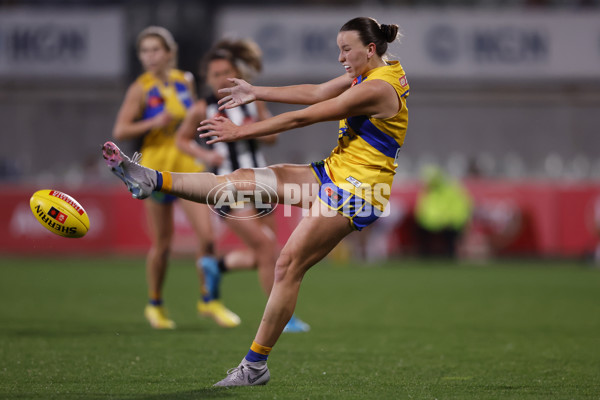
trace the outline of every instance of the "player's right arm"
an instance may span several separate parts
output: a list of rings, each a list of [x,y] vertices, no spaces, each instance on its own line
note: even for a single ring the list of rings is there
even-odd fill
[[[234,78],[229,80],[236,84],[234,87],[222,89],[218,92],[227,95],[219,101],[220,109],[232,108],[258,100],[291,104],[311,105],[336,97],[352,86],[352,81],[347,74],[341,76],[321,84],[307,84],[278,87],[256,86],[251,85],[243,80]]]
[[[137,120],[142,113],[144,102],[144,94],[142,86],[135,81],[129,88],[126,94],[123,102],[119,110],[115,124],[113,128],[113,139],[120,140],[132,139],[140,136],[154,128],[166,126],[172,118],[166,111],[159,114],[152,118],[141,120]]]
[[[352,116],[368,116],[379,119],[390,118],[399,112],[401,104],[398,98],[398,94],[392,85],[380,79],[375,79],[352,87],[335,98],[329,99],[302,109],[283,113],[265,120],[240,126],[234,124],[226,118],[219,116],[201,122],[199,130],[205,131],[198,136],[208,139],[207,144],[222,142],[228,142],[265,136],[310,125],[319,122],[340,120]]]

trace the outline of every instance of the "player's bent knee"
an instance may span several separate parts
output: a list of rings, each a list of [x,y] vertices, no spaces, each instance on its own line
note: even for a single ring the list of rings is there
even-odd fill
[[[260,260],[263,261],[259,263],[259,268],[267,268],[272,269],[273,265],[277,266],[277,254],[273,250],[277,245],[276,241],[272,243],[269,241],[258,244],[254,249],[253,254],[256,260]]]
[[[167,233],[164,234],[155,236],[152,242],[152,246],[159,251],[163,252],[168,251],[170,250],[172,241],[172,235]]]
[[[255,193],[260,193],[261,198],[269,202],[276,202],[278,181],[275,172],[270,168],[242,168],[222,177],[233,186],[230,190],[236,191],[247,190],[253,191]]]
[[[168,258],[170,254],[170,245],[166,245],[163,243],[157,243],[153,245],[153,249],[156,256],[163,258]]]
[[[256,183],[257,189],[265,191],[270,195],[274,195],[277,193],[278,183],[277,177],[274,171],[270,168],[266,167],[267,168],[254,168],[254,178]]]
[[[298,259],[291,253],[283,251],[282,252],[276,262],[275,269],[274,278],[277,283],[284,280],[293,280],[291,281],[301,280],[305,272],[300,264]]]
[[[277,241],[271,240],[267,237],[257,232],[256,236],[248,237],[246,242],[252,249],[254,253],[258,255],[270,253],[272,249],[277,246]]]
[[[278,258],[275,265],[274,278],[276,282],[282,281],[285,278],[292,261],[292,257],[287,253],[282,252]]]
[[[225,175],[225,178],[232,183],[253,181],[260,186],[266,186],[276,192],[277,186],[277,177],[274,171],[271,168],[265,167],[263,168],[243,168],[236,170],[229,174]]]

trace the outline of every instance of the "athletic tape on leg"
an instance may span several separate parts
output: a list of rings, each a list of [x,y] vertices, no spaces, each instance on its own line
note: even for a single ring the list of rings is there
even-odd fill
[[[254,173],[256,185],[255,189],[261,196],[264,201],[274,202],[277,197],[277,188],[278,182],[277,177],[275,173],[272,169],[268,168],[253,168]]]

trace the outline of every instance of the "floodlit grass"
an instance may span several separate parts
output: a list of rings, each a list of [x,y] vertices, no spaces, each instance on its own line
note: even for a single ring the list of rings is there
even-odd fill
[[[243,323],[239,328],[227,330],[194,314],[198,289],[191,261],[175,260],[169,273],[165,296],[171,315],[179,327],[174,331],[153,331],[142,317],[146,294],[142,259],[62,259],[50,257],[32,259],[2,258],[0,268],[0,398],[11,399],[483,399],[600,399],[600,270],[563,262],[526,262],[494,263],[481,267],[409,260],[383,263],[380,268],[322,263],[306,275],[296,314],[311,324],[313,330],[305,334],[284,334],[270,356],[271,382],[263,387],[223,389],[210,387],[242,359],[251,343],[265,303],[253,271],[226,275],[223,290],[227,305],[242,317]]]

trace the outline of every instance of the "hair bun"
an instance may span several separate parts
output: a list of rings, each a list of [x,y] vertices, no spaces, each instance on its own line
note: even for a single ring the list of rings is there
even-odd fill
[[[386,41],[386,42],[390,43],[397,39],[398,33],[398,29],[399,29],[398,25],[393,24],[395,25],[380,24],[380,29]]]

